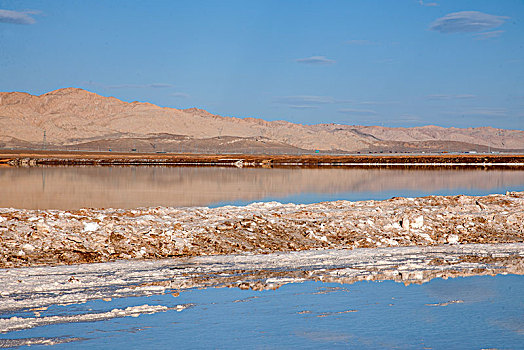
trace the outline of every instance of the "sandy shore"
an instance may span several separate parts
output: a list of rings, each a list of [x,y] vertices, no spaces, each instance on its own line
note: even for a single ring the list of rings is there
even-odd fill
[[[281,251],[338,248],[346,249],[405,246],[427,246],[447,244],[524,242],[524,192],[512,192],[505,195],[474,196],[431,196],[420,198],[393,198],[389,200],[353,202],[344,201],[328,202],[307,205],[281,204],[276,202],[256,203],[242,207],[229,206],[217,208],[198,207],[186,208],[157,207],[132,209],[83,209],[74,211],[54,210],[29,210],[6,208],[0,209],[0,267],[9,267],[104,262],[120,259],[147,259],[248,253],[263,254]]]

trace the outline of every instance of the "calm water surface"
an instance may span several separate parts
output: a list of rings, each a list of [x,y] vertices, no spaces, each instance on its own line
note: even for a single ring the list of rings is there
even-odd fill
[[[409,349],[475,349],[488,348],[521,349],[524,342],[524,279],[519,276],[507,276],[458,278],[446,280],[437,279],[425,284],[405,286],[391,281],[381,282],[360,282],[350,285],[309,282],[286,285],[275,291],[247,291],[227,288],[217,289],[191,290],[174,297],[170,294],[157,296],[115,300],[108,302],[97,301],[71,306],[54,306],[41,315],[70,314],[80,312],[105,312],[112,309],[144,304],[174,306],[181,303],[193,303],[192,307],[179,312],[173,310],[152,315],[145,315],[81,324],[58,324],[0,335],[0,339],[48,337],[60,338],[75,337],[83,339],[55,347],[67,349],[136,349],[153,348],[157,349],[190,348],[275,348],[279,349],[296,348],[344,348],[369,349],[386,348]]]
[[[421,196],[433,194],[451,195],[458,194],[482,195],[524,190],[524,170],[438,169],[419,170],[374,168],[370,169],[265,169],[202,167],[49,167],[45,168],[0,168],[0,207],[9,207],[39,209],[77,209],[82,207],[127,208],[146,206],[216,206],[229,204],[242,205],[257,201],[272,201],[306,203],[344,199],[349,200],[386,199],[395,196]]]

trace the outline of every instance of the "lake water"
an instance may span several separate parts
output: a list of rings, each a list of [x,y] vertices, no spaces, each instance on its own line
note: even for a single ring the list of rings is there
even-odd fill
[[[46,342],[52,342],[56,348],[74,349],[271,348],[352,348],[367,349],[386,348],[419,349],[524,348],[524,276],[499,276],[435,279],[426,284],[405,286],[391,281],[379,282],[359,282],[348,285],[314,282],[288,284],[276,290],[256,291],[231,288],[189,289],[176,296],[170,294],[91,301],[86,303],[61,306],[56,305],[38,312],[43,316],[103,313],[114,309],[147,304],[174,307],[183,303],[191,306],[183,310],[170,310],[153,314],[78,323],[60,323],[0,334],[0,347],[14,347],[32,344],[31,348],[47,347]],[[524,191],[524,170],[440,169],[413,170],[403,169],[283,169],[140,167],[48,167],[44,168],[0,168],[0,207],[77,209],[81,207],[130,208],[142,206],[215,206],[273,200],[284,202],[305,203],[340,199],[353,200],[384,199],[396,196],[407,196],[504,193],[508,191]],[[0,319],[15,316],[33,316],[33,311],[26,310],[0,315]]]
[[[524,170],[466,169],[431,168],[422,170],[374,168],[370,169],[358,169],[322,168],[318,169],[282,168],[270,169],[203,167],[59,167],[13,168],[0,168],[0,207],[9,207],[39,209],[77,209],[82,207],[127,208],[146,206],[216,206],[229,204],[242,205],[257,201],[273,201],[303,203],[338,200],[386,199],[395,196],[421,196],[433,194],[448,195],[462,194],[479,195],[524,190]]]
[[[38,339],[42,337],[71,343],[57,344],[56,348],[71,349],[131,349],[242,348],[274,349],[302,348],[415,349],[477,349],[488,348],[521,349],[524,342],[524,278],[517,276],[503,276],[456,278],[448,280],[437,279],[425,284],[405,286],[391,281],[379,282],[360,282],[350,285],[314,282],[288,284],[276,290],[260,291],[221,288],[195,289],[184,292],[175,297],[170,294],[92,302],[71,306],[54,306],[43,312],[41,316],[91,312],[106,312],[112,309],[144,304],[174,306],[183,303],[192,305],[181,311],[172,310],[151,315],[121,318],[88,323],[72,323],[58,324],[0,335],[0,347],[5,339]]]

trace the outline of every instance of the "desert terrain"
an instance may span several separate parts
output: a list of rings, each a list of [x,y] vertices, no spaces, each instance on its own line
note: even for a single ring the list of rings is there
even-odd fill
[[[318,151],[326,153],[355,152],[518,152],[524,150],[524,131],[499,129],[487,127],[462,129],[431,126],[404,128],[393,128],[374,126],[330,124],[305,125],[281,121],[269,121],[253,118],[241,118],[218,116],[198,108],[181,109],[160,107],[149,103],[136,102],[128,103],[112,97],[105,97],[77,88],[64,88],[38,96],[20,92],[0,92],[0,148],[76,150],[130,152],[223,153],[303,154]]]

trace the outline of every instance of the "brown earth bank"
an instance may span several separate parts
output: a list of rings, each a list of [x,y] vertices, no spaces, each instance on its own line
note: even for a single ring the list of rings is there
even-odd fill
[[[229,206],[217,208],[198,207],[188,208],[157,207],[132,209],[84,209],[72,211],[54,210],[30,210],[7,208],[0,209],[0,267],[8,267],[103,262],[119,259],[149,259],[245,253],[263,254],[280,251],[295,251],[315,249],[342,248],[346,249],[405,246],[425,246],[447,244],[524,242],[524,192],[509,192],[505,195],[471,196],[431,196],[419,198],[393,198],[388,200],[355,202],[341,201],[305,205],[281,204],[276,202],[256,203],[242,207]]]
[[[372,155],[264,155],[242,154],[178,154],[91,152],[46,151],[28,150],[24,151],[0,150],[0,164],[15,166],[60,165],[205,165],[267,167],[292,166],[347,166],[380,164],[385,165],[490,165],[503,165],[524,166],[524,154],[418,154],[386,155],[382,154]]]

